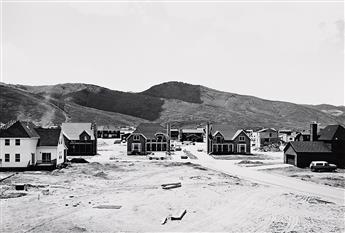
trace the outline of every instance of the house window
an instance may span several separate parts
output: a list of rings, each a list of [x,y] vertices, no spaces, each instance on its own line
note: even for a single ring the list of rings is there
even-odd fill
[[[20,139],[15,139],[15,145],[18,146],[20,145]]]
[[[10,162],[10,154],[5,154],[5,162]]]
[[[240,136],[239,139],[239,141],[245,141],[245,137],[244,136]]]
[[[9,146],[10,144],[10,139],[5,139],[5,146]]]
[[[51,161],[51,153],[42,153],[42,163],[50,163]]]
[[[133,138],[133,140],[138,141],[140,140],[140,136],[138,135],[134,135]]]
[[[15,154],[15,162],[20,162],[20,154]]]
[[[272,137],[272,133],[269,133],[269,137]]]
[[[221,136],[217,136],[216,138],[216,142],[219,143],[221,143]]]

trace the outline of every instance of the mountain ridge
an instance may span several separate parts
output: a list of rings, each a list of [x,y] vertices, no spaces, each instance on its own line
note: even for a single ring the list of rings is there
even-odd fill
[[[44,112],[55,112],[51,117],[52,122],[57,123],[64,121],[94,121],[101,124],[106,123],[136,125],[141,122],[176,122],[176,124],[196,124],[209,122],[227,122],[232,124],[236,127],[246,128],[251,127],[288,127],[298,129],[308,127],[310,121],[319,121],[322,125],[331,124],[345,124],[345,106],[322,105],[303,105],[282,101],[266,100],[258,97],[215,90],[204,86],[173,81],[155,85],[142,92],[125,92],[113,90],[92,84],[76,83],[37,86],[17,85],[0,83],[2,104],[6,103],[7,112],[6,116],[0,116],[0,121],[11,118],[18,118],[19,112],[30,112],[30,116],[37,122],[42,123],[40,119],[34,115],[42,116]],[[53,106],[51,110],[47,106],[43,112],[36,108],[28,109],[19,103],[22,98],[29,98],[32,102],[29,106],[33,107],[35,101],[37,106],[44,103]],[[17,100],[13,98],[13,92],[19,93]]]

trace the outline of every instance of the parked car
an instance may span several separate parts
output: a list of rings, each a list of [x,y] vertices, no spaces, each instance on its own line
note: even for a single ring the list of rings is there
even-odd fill
[[[181,155],[181,159],[188,159],[188,156],[186,155]]]
[[[168,158],[169,154],[167,153],[162,152],[158,153],[153,153],[153,152],[149,154],[146,156],[150,159],[149,160],[157,159],[155,160],[163,160]]]
[[[175,149],[175,151],[181,151],[183,149],[179,146],[176,146]]]
[[[199,152],[202,152],[204,150],[201,148],[197,148],[198,153]]]
[[[114,142],[114,144],[121,144],[121,140],[120,139],[116,139]]]
[[[313,161],[312,163],[311,161],[310,167],[311,171],[315,172],[318,171],[323,171],[334,172],[337,168],[337,166],[333,164],[329,164],[328,162],[324,161]]]

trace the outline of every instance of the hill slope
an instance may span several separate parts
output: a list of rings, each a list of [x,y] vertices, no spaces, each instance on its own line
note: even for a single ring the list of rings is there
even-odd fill
[[[109,112],[83,106],[76,104],[72,102],[54,98],[51,96],[60,96],[61,93],[57,95],[54,95],[59,92],[52,86],[41,87],[17,86],[4,84],[0,84],[0,105],[1,107],[0,122],[6,123],[11,120],[21,119],[22,120],[29,120],[39,125],[45,126],[53,124],[59,124],[66,121],[75,122],[96,122],[100,124],[132,125],[136,125],[146,120],[139,118],[130,116],[114,112]],[[71,90],[75,91],[79,91],[82,86],[76,88],[71,84],[69,89],[61,95],[69,94]],[[52,95],[48,95],[47,90],[54,90]],[[57,89],[61,88],[60,84]]]
[[[178,82],[169,82],[160,84],[140,93],[134,93],[115,91],[89,84],[62,84],[51,86],[43,86],[35,87],[18,85],[5,87],[14,89],[35,97],[37,101],[43,100],[47,103],[52,104],[57,114],[65,114],[70,121],[95,121],[100,124],[111,123],[118,123],[131,125],[149,121],[160,122],[175,122],[182,125],[189,124],[203,123],[207,121],[216,122],[227,122],[236,128],[261,127],[273,127],[280,128],[285,127],[300,129],[308,127],[310,121],[318,121],[323,125],[339,123],[345,125],[345,114],[334,115],[333,108],[340,112],[343,107],[337,107],[329,105],[320,107],[320,106],[301,105],[285,102],[264,100],[256,97],[218,91],[206,87]],[[31,111],[23,108],[17,100],[18,110],[14,109],[13,103],[10,116],[15,117],[22,112]],[[63,121],[63,117],[57,117],[57,121]],[[6,94],[3,98],[12,101]],[[0,121],[3,121],[1,115]]]

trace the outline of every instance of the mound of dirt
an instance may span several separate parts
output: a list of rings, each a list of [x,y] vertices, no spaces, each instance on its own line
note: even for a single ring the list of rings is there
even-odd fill
[[[83,158],[73,158],[69,161],[72,163],[90,163],[88,161]]]
[[[259,161],[253,161],[247,160],[243,160],[238,163],[239,164],[263,164],[263,162]]]
[[[103,168],[104,166],[101,164],[97,162],[92,162],[88,164],[90,165],[89,166],[96,170],[99,170]]]
[[[104,178],[107,178],[107,174],[105,172],[101,171],[96,173],[93,175],[96,177]]]
[[[13,192],[11,193],[3,193],[0,195],[0,199],[3,199],[16,198],[20,197],[25,196],[28,194],[26,193],[20,193],[22,192],[18,193]]]

